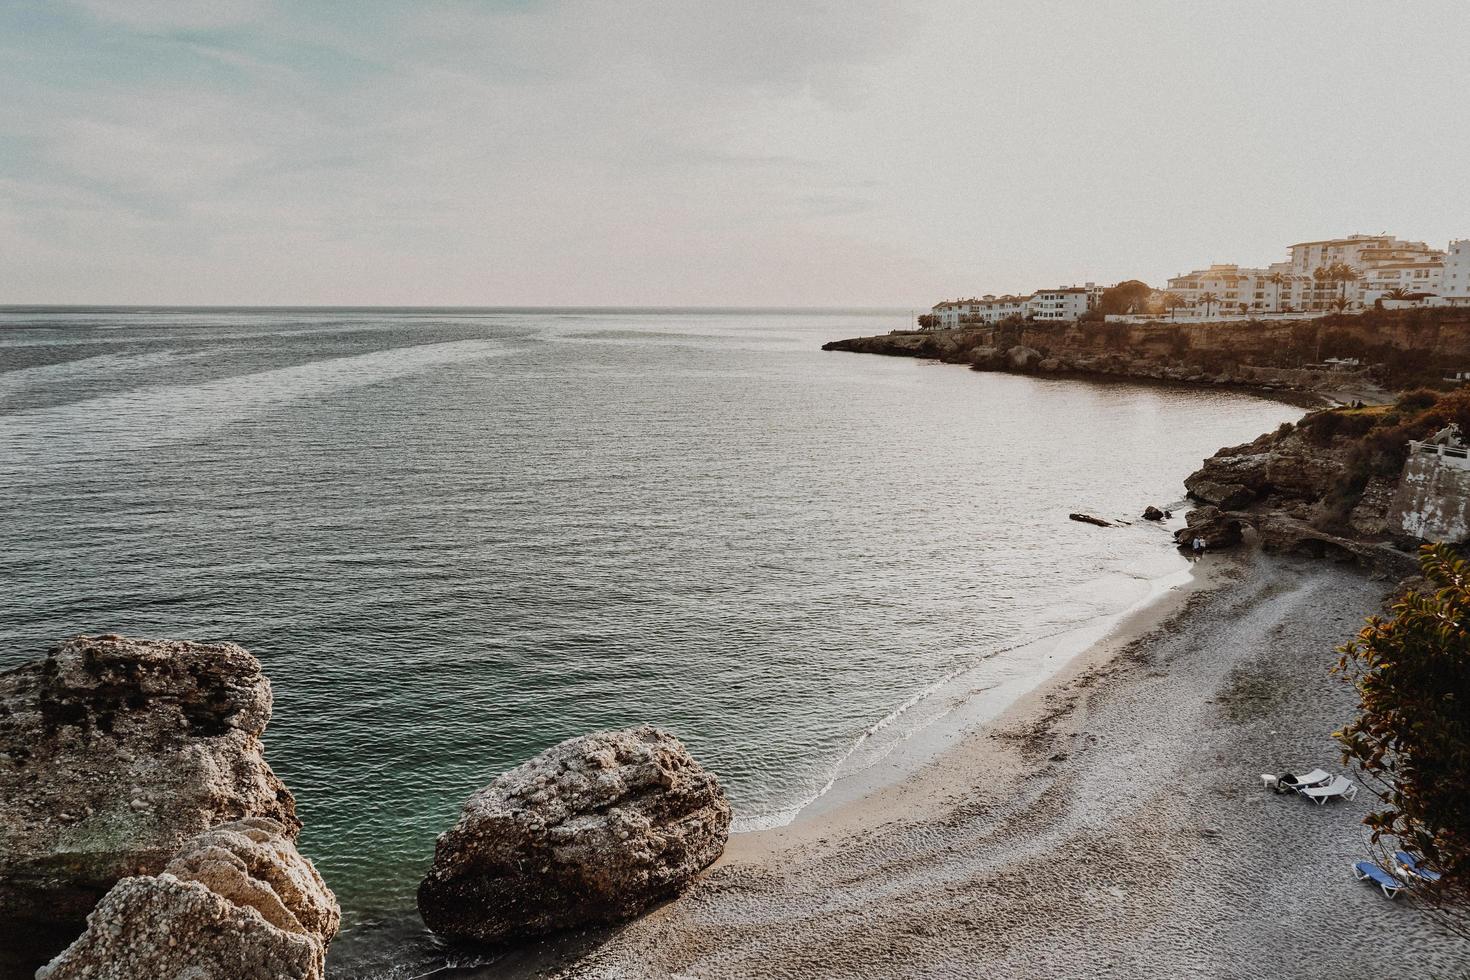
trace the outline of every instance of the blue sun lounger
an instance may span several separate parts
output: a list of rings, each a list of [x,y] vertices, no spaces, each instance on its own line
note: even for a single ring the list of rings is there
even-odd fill
[[[1387,898],[1393,899],[1405,887],[1402,882],[1372,862],[1363,861],[1356,863],[1353,867],[1355,875],[1359,881],[1371,881],[1378,885]]]
[[[1439,873],[1425,868],[1411,855],[1404,851],[1395,852],[1394,858],[1406,874],[1422,881],[1430,883],[1438,881],[1441,877]]]

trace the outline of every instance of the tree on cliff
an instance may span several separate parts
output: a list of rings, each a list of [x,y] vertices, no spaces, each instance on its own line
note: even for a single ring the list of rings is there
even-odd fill
[[[1387,854],[1401,850],[1442,876],[1437,882],[1414,882],[1413,891],[1453,930],[1470,938],[1470,566],[1443,544],[1424,546],[1420,565],[1432,591],[1410,591],[1392,606],[1393,619],[1370,618],[1356,639],[1341,648],[1337,671],[1357,688],[1361,715],[1335,735],[1344,747],[1345,761],[1357,761],[1368,784],[1385,806],[1366,817],[1383,867],[1398,872],[1401,867]]]
[[[1361,276],[1355,268],[1348,264],[1339,261],[1315,269],[1312,274],[1319,287],[1331,284],[1337,284],[1339,288],[1339,297],[1342,301],[1342,306],[1346,307],[1346,284],[1359,280]]]
[[[1279,272],[1272,272],[1266,279],[1274,286],[1275,306],[1275,312],[1281,312],[1281,289],[1283,285],[1289,281],[1288,277]]]
[[[1172,320],[1174,317],[1174,313],[1179,307],[1187,305],[1185,299],[1177,293],[1169,291],[1162,294],[1160,301],[1163,308],[1167,310],[1170,314]]]
[[[1134,279],[1121,282],[1104,290],[1100,295],[1097,308],[1105,315],[1118,315],[1144,312],[1154,289],[1142,281]]]

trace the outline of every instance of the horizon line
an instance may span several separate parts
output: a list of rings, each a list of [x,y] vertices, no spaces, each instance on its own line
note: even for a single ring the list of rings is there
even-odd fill
[[[831,312],[916,313],[929,311],[929,306],[748,305],[717,304],[707,305],[561,305],[539,304],[472,305],[351,304],[231,304],[209,303],[192,304],[96,303],[0,303],[0,312],[101,311],[133,312],[227,310],[294,311],[441,311],[510,312]]]

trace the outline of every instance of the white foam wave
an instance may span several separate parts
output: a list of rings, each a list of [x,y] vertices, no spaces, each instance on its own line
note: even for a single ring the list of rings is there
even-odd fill
[[[40,465],[92,454],[97,451],[136,450],[194,438],[230,423],[252,418],[283,403],[424,372],[441,366],[508,353],[506,346],[490,340],[468,340],[396,348],[365,354],[333,358],[183,386],[151,385],[62,405],[0,416],[0,457],[13,466]]]

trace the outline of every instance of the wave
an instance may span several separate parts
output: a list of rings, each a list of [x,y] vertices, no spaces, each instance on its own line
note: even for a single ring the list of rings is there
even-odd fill
[[[0,417],[0,454],[11,466],[39,465],[121,450],[139,450],[193,439],[232,423],[250,419],[286,403],[420,373],[442,366],[506,354],[510,348],[491,340],[465,340],[403,347],[238,375],[182,386],[150,385],[48,408],[24,411]]]

